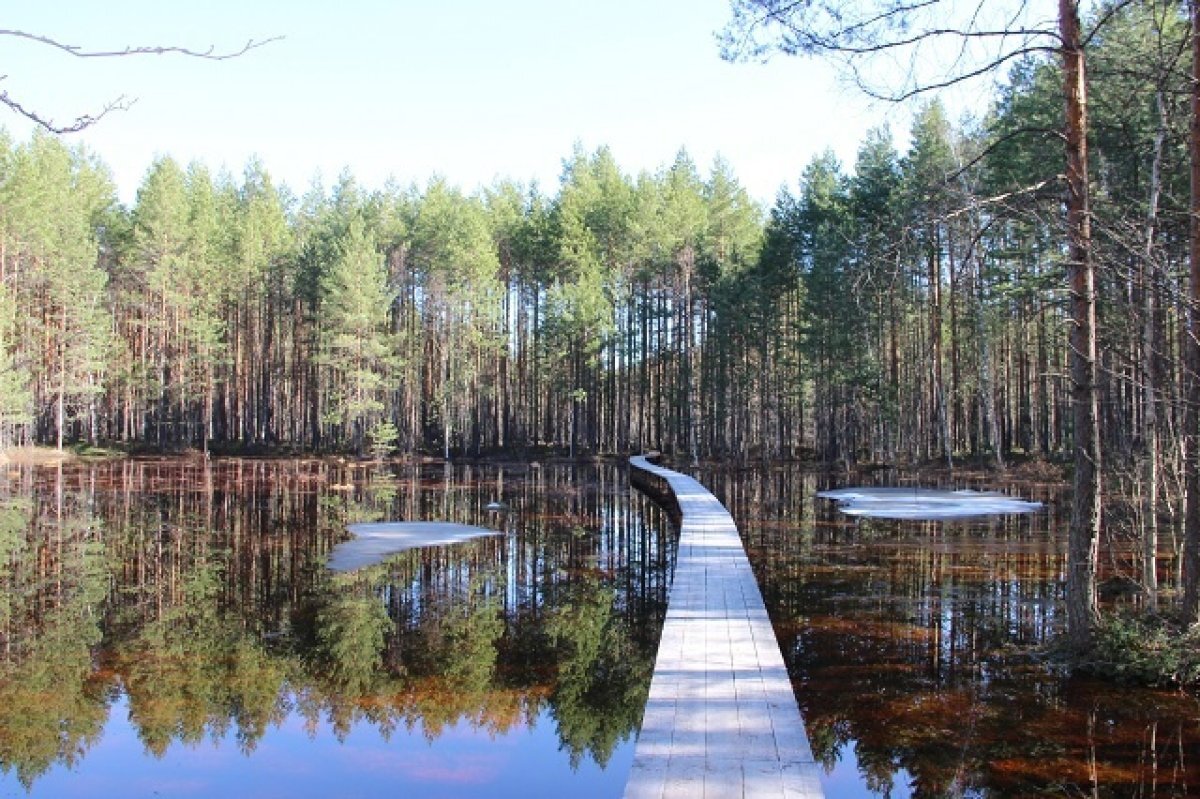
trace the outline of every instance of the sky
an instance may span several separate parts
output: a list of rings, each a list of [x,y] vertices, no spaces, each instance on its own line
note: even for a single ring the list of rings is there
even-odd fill
[[[81,60],[42,45],[0,36],[1,89],[60,124],[124,95],[137,102],[67,140],[84,145],[111,168],[121,201],[132,202],[149,165],[160,155],[239,175],[251,159],[259,159],[274,179],[301,195],[317,178],[328,188],[345,168],[367,189],[381,188],[388,179],[423,185],[436,174],[470,192],[503,177],[538,184],[548,194],[556,190],[564,161],[577,143],[589,151],[606,145],[630,175],[666,167],[684,147],[704,174],[720,154],[754,198],[769,206],[782,185],[794,186],[807,162],[828,147],[850,165],[868,128],[888,122],[897,134],[908,127],[909,109],[868,101],[818,60],[777,56],[766,64],[722,62],[715,34],[728,21],[728,0],[460,0],[451,3],[422,0],[108,0],[19,0],[6,8],[4,26],[92,49],[171,44],[199,50],[235,51],[248,41],[283,37],[237,58],[218,62],[166,55]],[[20,141],[33,126],[2,108],[0,123]]]

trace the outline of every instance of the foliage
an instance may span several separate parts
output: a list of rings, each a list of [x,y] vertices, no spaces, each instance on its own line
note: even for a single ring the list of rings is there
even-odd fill
[[[371,690],[382,676],[382,657],[386,634],[393,624],[384,607],[377,597],[348,593],[335,597],[321,608],[317,616],[317,637],[324,667],[330,682],[338,691],[353,695],[362,694]]]
[[[400,433],[396,426],[388,421],[381,421],[374,425],[368,433],[371,451],[376,459],[382,459],[393,452]]]
[[[317,362],[328,370],[332,394],[326,422],[350,426],[352,447],[358,452],[362,451],[368,425],[379,417],[385,407],[381,399],[395,359],[386,331],[387,311],[394,296],[389,292],[382,258],[372,237],[367,234],[362,218],[352,218],[344,236],[335,243],[336,258],[322,279],[321,349]]]
[[[27,362],[32,380],[39,432],[62,448],[70,418],[95,413],[95,401],[103,391],[102,383],[111,353],[111,323],[106,290],[107,277],[97,257],[97,225],[113,202],[111,185],[103,169],[81,150],[69,150],[59,140],[37,133],[27,145],[17,147],[7,159],[0,187],[0,201],[6,209],[0,228],[11,267],[12,295],[25,312],[17,320],[17,336],[22,342],[40,341],[41,357],[34,357],[23,347],[19,357]]]
[[[1094,631],[1093,647],[1079,658],[1086,670],[1118,681],[1163,686],[1189,687],[1200,685],[1200,625],[1185,626],[1168,617],[1126,613],[1105,614]]]

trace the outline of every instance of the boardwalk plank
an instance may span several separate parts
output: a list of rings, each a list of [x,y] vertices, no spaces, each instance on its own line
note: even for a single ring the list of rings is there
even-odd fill
[[[822,799],[819,777],[782,655],[736,526],[725,507],[694,478],[654,465],[642,457],[631,458],[631,467],[661,482],[675,497],[681,512],[679,548],[665,621],[631,774],[625,790],[626,799],[678,797],[716,797]]]

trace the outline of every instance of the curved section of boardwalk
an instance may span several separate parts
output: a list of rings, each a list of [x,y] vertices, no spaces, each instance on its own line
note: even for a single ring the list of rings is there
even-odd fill
[[[629,461],[641,480],[656,483],[674,496],[680,511],[680,541],[667,612],[631,774],[624,793],[627,799],[725,797],[823,797],[817,771],[781,652],[736,526],[726,508],[695,479],[652,464],[641,456]]]

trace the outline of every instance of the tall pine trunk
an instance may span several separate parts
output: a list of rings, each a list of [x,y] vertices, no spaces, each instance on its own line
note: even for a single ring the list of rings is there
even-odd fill
[[[1153,261],[1161,190],[1161,169],[1167,131],[1166,108],[1162,87],[1156,92],[1156,105],[1159,116],[1152,159],[1144,254],[1141,270],[1142,305],[1144,317],[1142,325],[1143,397],[1142,431],[1145,487],[1143,520],[1143,588],[1148,609],[1156,610],[1158,590],[1157,571],[1158,525],[1157,520],[1160,450],[1158,434],[1157,396],[1158,392],[1158,372],[1156,367],[1155,328],[1156,306],[1155,298],[1156,272]]]
[[[931,389],[933,404],[933,423],[937,426],[931,437],[940,450],[939,455],[945,459],[948,468],[953,469],[953,457],[944,381],[942,341],[941,257],[942,239],[941,230],[934,228],[934,245],[928,256],[929,302],[929,329],[931,360]]]
[[[56,432],[56,449],[61,452],[64,446],[65,428],[66,421],[65,402],[67,387],[67,312],[65,306],[61,312],[58,351],[59,360],[58,367],[58,388],[55,406]]]
[[[1073,643],[1079,647],[1088,643],[1098,614],[1096,595],[1096,567],[1101,517],[1101,457],[1096,386],[1096,306],[1094,270],[1090,250],[1090,220],[1088,181],[1086,68],[1077,1],[1059,0],[1059,23],[1062,46],[1065,103],[1068,265],[1071,313],[1069,347],[1074,443],[1073,500],[1069,532],[1067,590],[1068,635]]]
[[[1191,116],[1189,145],[1191,186],[1189,238],[1189,293],[1185,361],[1184,436],[1185,519],[1183,577],[1185,618],[1192,622],[1200,621],[1200,440],[1197,429],[1200,424],[1200,347],[1200,269],[1200,82],[1200,9],[1200,0],[1192,0],[1190,7],[1193,52],[1191,96]]]

